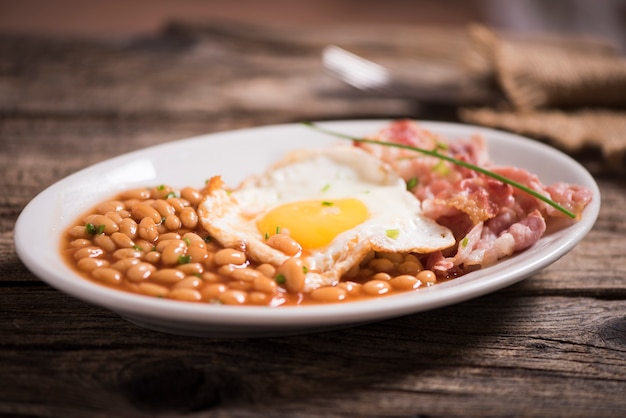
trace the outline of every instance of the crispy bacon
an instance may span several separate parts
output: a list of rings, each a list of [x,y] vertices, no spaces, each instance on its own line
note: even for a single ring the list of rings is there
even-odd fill
[[[406,180],[417,179],[417,185],[411,190],[421,202],[424,214],[451,229],[457,240],[457,247],[434,253],[428,257],[427,267],[444,276],[454,276],[473,269],[490,265],[502,258],[530,247],[539,240],[546,230],[548,221],[554,217],[563,217],[562,213],[534,197],[496,179],[439,159],[409,150],[362,143],[355,143],[389,164]],[[537,176],[521,168],[506,166],[492,166],[484,139],[476,135],[467,139],[447,144],[439,137],[409,120],[395,121],[377,134],[373,139],[410,145],[424,149],[437,150],[457,159],[481,166],[524,185],[537,192],[550,198],[579,216],[592,197],[591,191],[581,186],[559,183],[547,186],[541,183]]]

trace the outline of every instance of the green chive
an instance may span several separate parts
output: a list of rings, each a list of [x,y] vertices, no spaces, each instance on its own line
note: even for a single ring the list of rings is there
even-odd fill
[[[137,251],[141,251],[143,250],[141,246],[137,245],[133,245],[132,248]]]
[[[191,241],[188,237],[184,237],[183,240],[186,244],[188,246],[190,245]]]
[[[553,207],[571,218],[576,218],[575,214],[548,198],[522,184],[496,173],[476,165],[442,154],[436,150],[429,150],[398,143],[387,142],[356,137],[341,133],[336,132],[322,128],[310,122],[304,122],[305,125],[320,132],[325,133],[340,138],[350,140],[356,142],[373,144],[411,150],[448,161],[456,165],[464,167],[493,178],[527,193],[536,198]]]
[[[276,226],[275,234],[279,234],[280,232],[280,226]]]
[[[409,190],[409,191],[415,188],[418,184],[418,178],[416,177],[411,177],[407,182],[407,190]]]
[[[207,236],[203,239],[205,243],[206,241],[207,243],[212,241],[212,237],[210,236]]]
[[[159,191],[161,191],[165,189],[165,185],[161,184],[162,185],[159,185],[155,188]]]
[[[176,193],[175,192],[171,192],[167,194],[164,199],[174,198],[176,197]]]
[[[464,237],[462,241],[461,240],[461,245],[463,248],[467,247],[467,246],[469,242],[469,241],[468,237]]]
[[[330,184],[326,184],[321,190],[323,192],[327,191],[330,187]]]
[[[308,267],[306,266],[302,266],[302,270],[304,274],[307,274],[308,272]]]
[[[178,264],[186,264],[190,263],[191,259],[191,257],[187,255],[180,255],[178,258]]]
[[[269,233],[270,232],[266,232],[264,236],[266,241],[267,240],[268,240],[270,236]]]
[[[332,206],[335,204],[332,202],[328,201],[324,201],[323,200],[322,205],[327,206]]]
[[[275,278],[276,283],[282,285],[286,283],[286,277],[282,274],[277,274]]]
[[[386,230],[386,236],[392,239],[397,239],[400,233],[400,230],[398,229],[390,229]]]

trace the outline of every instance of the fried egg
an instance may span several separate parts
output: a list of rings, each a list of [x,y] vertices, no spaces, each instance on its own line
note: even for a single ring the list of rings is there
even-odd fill
[[[297,256],[301,258],[306,268],[305,291],[337,283],[343,274],[363,260],[370,251],[428,253],[447,248],[456,243],[451,231],[421,214],[420,202],[406,188],[405,182],[384,163],[359,148],[348,146],[335,146],[321,149],[295,151],[260,175],[246,179],[236,190],[228,190],[218,176],[209,181],[208,193],[199,208],[202,225],[224,247],[245,248],[249,258],[259,262],[279,266],[291,257],[268,245],[268,238],[277,233],[288,233],[303,249]]]

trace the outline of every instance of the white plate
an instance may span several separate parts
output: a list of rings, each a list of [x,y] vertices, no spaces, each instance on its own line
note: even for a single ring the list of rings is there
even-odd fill
[[[261,172],[285,153],[288,149],[323,146],[340,141],[299,124],[272,126],[207,135],[169,143],[126,154],[84,169],[54,184],[34,198],[21,213],[15,228],[15,242],[18,255],[33,273],[52,286],[75,297],[116,312],[128,320],[143,327],[175,334],[220,337],[229,336],[246,337],[295,334],[355,325],[423,311],[456,303],[495,291],[530,276],[554,262],[573,248],[593,226],[600,208],[599,190],[591,175],[573,159],[550,147],[523,137],[484,128],[449,123],[421,122],[421,125],[450,139],[481,133],[487,140],[492,159],[500,164],[520,166],[538,174],[543,183],[562,181],[584,185],[593,191],[593,199],[580,222],[544,237],[531,248],[484,270],[474,272],[457,279],[415,292],[360,302],[327,305],[273,308],[200,304],[153,298],[118,291],[95,284],[79,276],[66,265],[60,255],[59,248],[62,231],[79,216],[98,203],[127,188],[165,184],[177,187],[189,186],[202,187],[206,178],[220,173],[229,185],[235,185],[247,175]],[[324,127],[357,136],[374,133],[389,121],[341,121],[320,123]]]

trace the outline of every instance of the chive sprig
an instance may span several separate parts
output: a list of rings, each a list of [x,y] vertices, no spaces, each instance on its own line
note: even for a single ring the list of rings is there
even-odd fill
[[[440,153],[438,149],[430,150],[399,143],[387,142],[371,139],[357,137],[323,128],[311,122],[303,122],[306,126],[323,133],[334,136],[338,138],[350,140],[356,142],[372,144],[392,147],[410,150],[441,159],[462,167],[464,167],[500,181],[524,192],[544,202],[571,218],[576,218],[575,214],[551,199],[539,193],[520,183],[494,172],[479,166]]]

